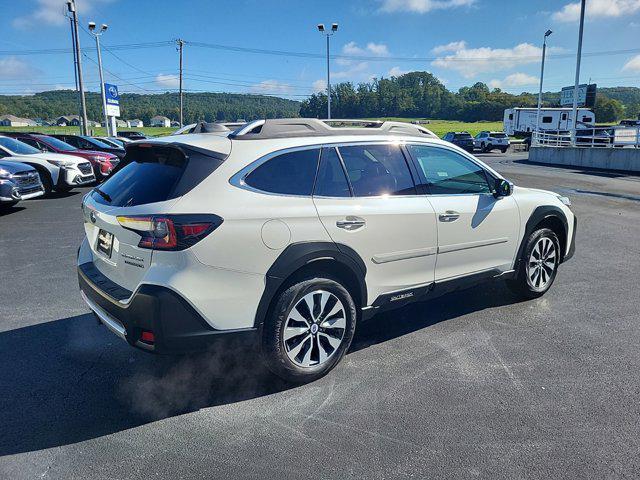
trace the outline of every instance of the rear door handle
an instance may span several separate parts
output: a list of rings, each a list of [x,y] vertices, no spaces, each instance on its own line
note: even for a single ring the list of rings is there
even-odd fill
[[[451,222],[455,221],[460,217],[459,213],[454,211],[448,210],[443,214],[439,214],[439,221],[442,222]]]
[[[354,216],[348,216],[343,220],[339,220],[336,222],[336,226],[345,230],[350,231],[356,230],[365,226],[366,223],[364,219]]]

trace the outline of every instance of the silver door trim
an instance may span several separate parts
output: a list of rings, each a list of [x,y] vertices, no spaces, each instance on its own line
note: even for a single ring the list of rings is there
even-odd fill
[[[438,252],[438,248],[434,246],[435,247],[429,247],[409,250],[405,251],[395,252],[383,254],[374,255],[371,259],[373,263],[378,264],[387,263],[402,260],[421,257],[426,256],[434,255]]]
[[[498,244],[506,243],[510,240],[506,237],[501,237],[501,238],[482,240],[477,241],[446,245],[438,247],[438,253],[448,253],[463,250]]]

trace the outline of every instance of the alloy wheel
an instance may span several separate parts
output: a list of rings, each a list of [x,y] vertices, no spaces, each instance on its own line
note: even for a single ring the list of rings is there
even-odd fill
[[[342,343],[346,328],[346,313],[343,304],[335,294],[324,290],[317,290],[304,295],[287,314],[287,319],[284,326],[283,341],[287,355],[294,364],[300,367],[313,367],[323,364],[333,356]]]
[[[556,247],[552,239],[547,237],[542,237],[536,243],[529,257],[527,268],[527,273],[529,284],[537,290],[544,290],[551,282],[558,260],[558,256],[556,251]]]

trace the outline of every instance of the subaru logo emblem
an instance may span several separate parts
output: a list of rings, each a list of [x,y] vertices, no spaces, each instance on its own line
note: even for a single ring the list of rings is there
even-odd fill
[[[92,223],[95,223],[97,218],[95,212],[93,211],[91,211],[89,216]]]

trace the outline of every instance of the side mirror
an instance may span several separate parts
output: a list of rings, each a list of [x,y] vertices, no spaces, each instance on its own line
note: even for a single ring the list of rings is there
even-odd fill
[[[512,194],[512,183],[504,179],[496,179],[494,189],[494,194],[495,198],[508,196]]]

